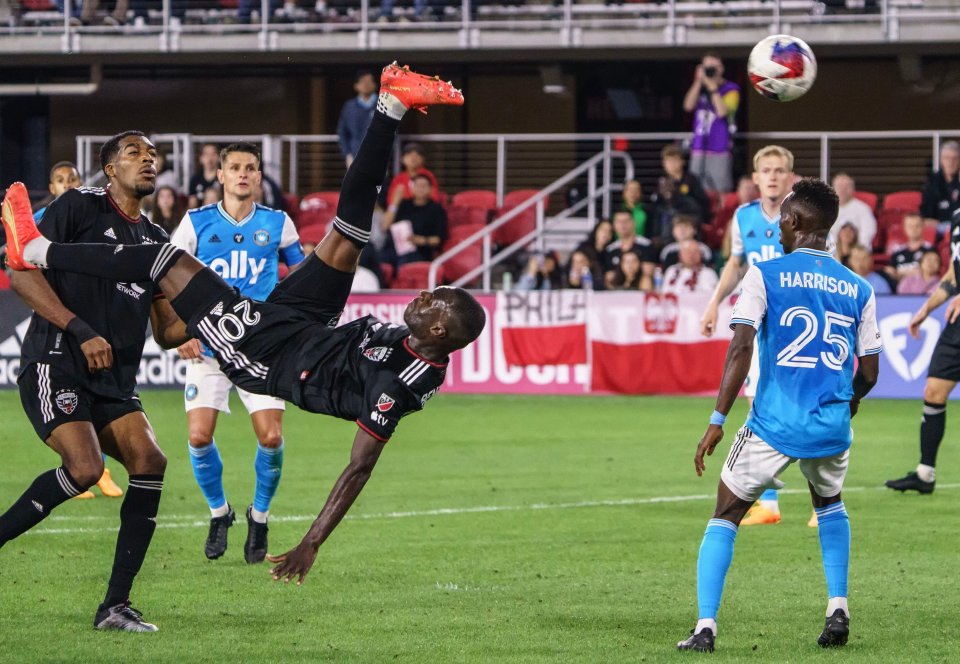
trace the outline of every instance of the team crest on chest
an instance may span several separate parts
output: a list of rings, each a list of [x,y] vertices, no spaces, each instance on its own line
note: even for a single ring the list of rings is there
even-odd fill
[[[385,393],[382,393],[379,398],[376,406],[379,411],[384,413],[389,411],[395,403],[395,399],[391,397]]]
[[[255,231],[253,237],[254,243],[259,246],[267,246],[270,241],[270,236],[269,231],[262,229]]]
[[[58,408],[64,413],[68,415],[72,414],[75,410],[78,404],[78,397],[75,391],[69,390],[60,390],[55,397],[55,402]]]
[[[384,361],[392,354],[392,348],[386,347],[374,347],[365,350],[362,355],[367,359],[376,362]]]

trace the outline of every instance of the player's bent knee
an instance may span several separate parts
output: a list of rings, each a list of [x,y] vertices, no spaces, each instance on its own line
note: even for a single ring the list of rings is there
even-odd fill
[[[274,449],[279,447],[283,443],[282,431],[279,429],[275,429],[267,432],[263,435],[257,436],[262,447]]]
[[[928,379],[925,385],[923,398],[926,402],[939,404],[946,403],[950,393],[957,383],[938,379]]]
[[[127,466],[128,472],[132,474],[144,474],[163,475],[165,472],[167,460],[163,452],[157,446],[153,445],[147,449],[142,451],[135,459],[131,460]]]
[[[208,429],[191,429],[189,433],[188,440],[190,446],[196,448],[203,448],[209,446],[213,441],[213,431]]]
[[[78,462],[69,462],[64,465],[78,486],[85,491],[98,482],[103,474],[104,468],[102,458],[98,457],[87,460]]]

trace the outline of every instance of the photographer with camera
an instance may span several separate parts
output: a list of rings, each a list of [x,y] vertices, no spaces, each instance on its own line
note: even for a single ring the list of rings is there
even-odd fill
[[[690,172],[699,177],[705,187],[724,193],[733,190],[732,169],[732,135],[736,130],[734,118],[740,99],[740,86],[723,78],[724,70],[723,63],[716,54],[706,53],[697,67],[694,80],[684,99],[684,110],[693,114],[693,133],[689,166]]]

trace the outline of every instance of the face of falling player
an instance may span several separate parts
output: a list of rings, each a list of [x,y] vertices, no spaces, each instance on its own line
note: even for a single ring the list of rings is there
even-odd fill
[[[228,153],[225,157],[223,163],[217,173],[219,182],[223,185],[224,200],[232,199],[244,201],[253,197],[255,192],[260,185],[261,179],[260,165],[256,155],[250,153],[237,151]]]
[[[792,185],[792,173],[789,169],[786,157],[774,154],[768,154],[758,159],[757,168],[753,174],[753,180],[760,192],[762,198],[778,206],[789,191]]]
[[[81,186],[81,179],[79,173],[75,167],[71,166],[62,166],[54,170],[49,186],[49,191],[53,196],[58,197],[67,191]]]
[[[155,189],[156,175],[157,150],[151,141],[145,137],[133,135],[126,137],[120,141],[119,150],[113,161],[106,165],[105,172],[110,179],[112,187],[118,187],[128,192],[136,198],[142,198],[153,193]]]

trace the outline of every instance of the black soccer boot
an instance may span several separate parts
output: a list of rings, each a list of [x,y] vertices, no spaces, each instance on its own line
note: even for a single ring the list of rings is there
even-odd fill
[[[267,550],[267,539],[268,527],[266,523],[259,523],[252,518],[252,505],[247,508],[246,516],[248,527],[248,532],[246,541],[244,547],[244,558],[248,564],[254,564],[262,562],[265,558]]]
[[[889,480],[884,483],[886,487],[903,492],[910,490],[914,490],[921,494],[929,494],[933,493],[935,486],[935,481],[930,482],[926,482],[920,479],[914,470],[902,478],[893,480]]]
[[[226,551],[228,544],[228,530],[234,522],[236,517],[235,512],[228,503],[228,512],[225,516],[211,518],[209,531],[204,550],[206,557],[211,560],[220,558]]]
[[[824,630],[818,638],[817,643],[824,648],[844,646],[847,642],[849,633],[849,618],[842,609],[837,608],[832,615],[826,618]]]
[[[715,637],[712,628],[705,628],[696,634],[691,631],[691,636],[687,639],[678,643],[677,646],[678,650],[687,650],[699,652],[714,652]]]
[[[111,607],[102,607],[98,609],[94,619],[94,628],[98,630],[114,630],[132,632],[158,632],[158,626],[144,621],[140,612],[130,606],[131,602],[127,601]]]

